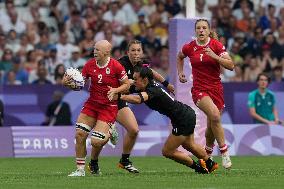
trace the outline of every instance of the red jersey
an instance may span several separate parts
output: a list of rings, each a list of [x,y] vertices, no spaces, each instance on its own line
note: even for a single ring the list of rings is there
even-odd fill
[[[189,43],[184,45],[182,49],[182,53],[186,56],[189,57],[192,68],[193,82],[193,87],[196,88],[205,88],[209,89],[218,87],[222,87],[221,83],[220,74],[221,71],[220,64],[215,60],[209,56],[205,54],[205,52],[204,48],[209,47],[211,48],[214,53],[220,57],[226,53],[227,53],[225,48],[221,42],[212,38],[209,38],[209,40],[207,44],[203,45],[198,44],[197,40],[192,41]]]
[[[108,86],[113,87],[111,88],[116,88],[120,86],[120,81],[121,81],[127,78],[127,75],[124,68],[119,62],[114,59],[110,58],[106,64],[102,67],[98,65],[96,59],[92,58],[85,64],[82,71],[82,75],[84,76],[86,80],[90,79],[91,82],[89,90],[90,94],[88,101],[93,101],[102,104],[117,105],[117,101],[109,101],[108,96],[107,98],[107,93],[109,90]]]

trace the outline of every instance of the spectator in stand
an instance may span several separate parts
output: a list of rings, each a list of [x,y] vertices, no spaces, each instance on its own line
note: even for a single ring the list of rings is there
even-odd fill
[[[57,54],[57,58],[59,61],[60,62],[64,63],[66,61],[71,58],[71,57],[73,46],[72,44],[68,42],[68,37],[67,33],[64,32],[60,34],[60,38],[58,43],[56,44]]]
[[[283,82],[284,80],[282,67],[281,65],[277,65],[277,66],[273,68],[273,72],[272,81],[275,82]]]
[[[81,57],[85,59],[88,59],[92,57],[93,55],[94,38],[94,33],[92,29],[87,29],[84,33],[84,38],[79,44],[80,49],[81,53]]]
[[[269,125],[274,125],[279,123],[278,112],[275,106],[275,96],[273,92],[267,89],[270,79],[268,75],[264,73],[262,73],[257,76],[257,80],[258,88],[250,93],[249,92],[248,103],[250,114],[253,119],[254,123],[263,123]]]
[[[12,59],[12,69],[11,69],[15,74],[16,80],[18,80],[22,83],[20,84],[28,84],[28,72],[24,69],[23,68],[21,60],[19,57],[16,57]],[[6,76],[4,78],[4,82],[8,80],[8,74],[6,74]]]
[[[258,59],[259,65],[263,72],[270,73],[273,69],[278,63],[277,59],[272,57],[271,54],[271,49],[269,45],[268,44],[264,44],[262,47],[262,54]],[[257,77],[257,74],[256,75]]]
[[[54,76],[54,83],[58,85],[61,85],[62,84],[62,80],[65,73],[65,68],[63,64],[60,64],[56,66]]]
[[[2,27],[3,31],[7,34],[10,30],[15,30],[17,34],[21,34],[25,32],[26,30],[26,24],[22,21],[21,20],[18,16],[18,14],[16,10],[17,9],[12,9],[12,10],[8,12],[8,14],[9,18],[7,19],[5,23],[2,23]]]
[[[12,69],[12,65],[13,53],[11,49],[6,49],[8,48],[4,49],[4,52],[1,59],[0,64],[0,70],[4,70],[2,71],[6,72]]]
[[[108,11],[104,13],[103,18],[105,20],[111,22],[111,29],[116,32],[119,33],[123,30],[123,28],[127,23],[127,19],[125,14],[126,13],[121,10],[120,11],[119,1],[112,1],[109,5],[109,9]]]
[[[73,45],[72,54],[71,58],[67,61],[66,61],[64,65],[65,65],[66,68],[72,67],[75,68],[83,67],[84,66],[86,61],[84,60],[86,59],[81,58],[80,53],[81,55],[80,50],[81,49],[77,46],[74,46]]]
[[[44,85],[47,84],[52,84],[52,82],[51,81],[47,79],[47,70],[43,64],[42,64],[38,66],[37,73],[38,79],[35,80],[31,83],[34,84]]]
[[[257,77],[263,70],[261,66],[255,57],[254,57],[249,60],[249,64],[248,67],[245,68],[244,75],[244,81],[251,82],[255,82],[257,78]]]
[[[4,84],[7,85],[21,85],[22,83],[21,81],[16,79],[16,74],[13,70],[9,70],[11,71],[8,71],[6,76],[7,78]]]
[[[232,82],[243,82],[244,80],[243,75],[243,71],[240,64],[236,64],[235,67],[235,75],[233,77],[229,78],[229,81]]]
[[[65,22],[66,26],[66,31],[71,31],[75,40],[75,44],[78,44],[83,38],[84,31],[88,28],[88,26],[87,22],[85,18],[81,17],[81,14],[79,10],[74,10],[71,12],[71,16],[69,20],[67,20],[66,24]]]
[[[26,62],[24,64],[24,69],[29,73],[33,72],[33,71],[37,70],[38,65],[37,61],[38,63],[37,56],[37,52],[35,50],[31,50],[27,52],[26,58]]]
[[[49,48],[52,48],[52,45],[49,40],[49,34],[47,33],[41,33],[40,36],[40,41],[35,45],[35,49],[40,50],[46,53],[49,53],[47,52],[51,49]]]

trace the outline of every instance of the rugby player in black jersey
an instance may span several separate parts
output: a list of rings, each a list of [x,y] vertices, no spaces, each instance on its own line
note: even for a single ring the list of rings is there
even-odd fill
[[[218,164],[211,159],[207,154],[205,150],[199,145],[194,142],[194,130],[196,122],[196,116],[194,111],[191,107],[176,100],[172,97],[162,88],[153,80],[153,74],[152,70],[146,67],[136,66],[134,69],[134,84],[137,94],[121,95],[117,95],[117,98],[125,101],[130,103],[137,104],[144,103],[150,108],[157,111],[162,114],[170,118],[173,127],[172,132],[168,137],[163,147],[162,152],[163,156],[167,158],[171,159],[179,163],[187,166],[195,170],[196,172],[206,174],[212,172],[218,168]],[[190,152],[198,158],[200,159],[197,163],[192,159],[185,153],[178,150],[178,147],[181,146],[185,149]]]

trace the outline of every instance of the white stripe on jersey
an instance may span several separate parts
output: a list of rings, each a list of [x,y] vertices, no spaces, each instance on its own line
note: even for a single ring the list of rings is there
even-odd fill
[[[126,74],[120,79],[118,80],[121,81],[122,81],[127,78],[127,74]]]

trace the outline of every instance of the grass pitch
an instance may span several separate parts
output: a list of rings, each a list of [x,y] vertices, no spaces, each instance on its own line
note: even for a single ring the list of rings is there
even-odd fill
[[[195,174],[193,170],[162,157],[136,157],[132,158],[135,166],[139,169],[141,173],[134,175],[129,173],[124,170],[116,168],[119,157],[104,157],[100,158],[99,163],[102,172],[102,176],[94,176],[87,173],[86,177],[66,177],[69,173],[75,170],[74,158],[0,158],[0,189],[56,189],[84,189],[90,188],[97,189],[102,188],[113,189],[111,188],[120,189],[130,188],[137,189],[141,188],[154,189],[173,189],[182,188],[199,189],[203,188],[210,189],[217,189],[221,188],[228,189],[233,188],[248,189],[253,188],[262,189],[267,188],[271,189],[284,188],[284,156],[272,156],[262,157],[232,157],[233,167],[231,170],[225,170],[221,167],[213,173],[208,175]],[[221,159],[216,157],[215,160],[220,164]]]

